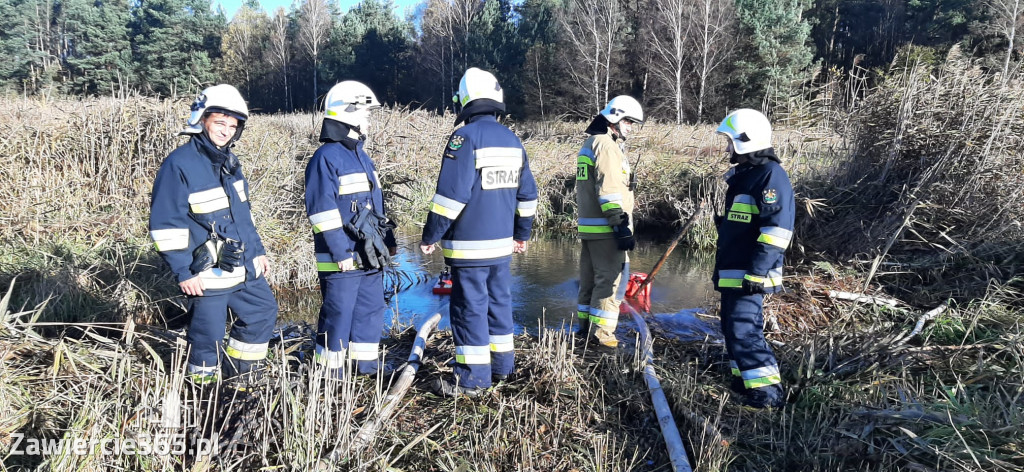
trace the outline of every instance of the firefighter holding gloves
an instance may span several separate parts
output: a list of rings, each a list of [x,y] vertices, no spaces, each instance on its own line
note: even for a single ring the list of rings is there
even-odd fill
[[[731,388],[739,393],[744,404],[756,408],[782,408],[786,403],[777,361],[764,336],[763,300],[765,295],[781,291],[784,253],[792,238],[795,212],[794,195],[790,181],[771,145],[772,125],[762,113],[749,109],[739,109],[726,116],[716,131],[727,138],[731,164],[735,164],[725,175],[727,186],[725,216],[716,218],[718,234],[715,269],[713,276],[715,287],[721,294],[721,321],[732,372]]]
[[[250,208],[250,187],[231,148],[242,134],[249,112],[245,102],[234,86],[222,84],[204,89],[191,106],[191,113],[181,134],[190,136],[189,140],[170,153],[161,165],[154,182],[149,227],[154,246],[173,272],[182,292],[188,296],[187,303],[191,318],[187,335],[189,346],[188,374],[195,384],[205,384],[216,381],[220,373],[240,386],[255,383],[262,374],[259,364],[265,359],[278,312],[277,302],[266,279],[270,266],[264,247],[254,225]],[[230,330],[222,369],[220,356],[229,307],[237,318]]]
[[[450,303],[450,317],[455,345],[454,379],[438,378],[433,385],[434,391],[443,396],[478,396],[495,381],[506,379],[514,370],[513,322],[510,281],[511,254],[525,252],[537,206],[537,190],[524,147],[518,137],[497,119],[505,110],[502,87],[491,73],[470,67],[461,79],[458,93],[453,99],[462,107],[454,125],[466,124],[452,133],[444,150],[436,187],[422,235],[420,249],[424,254],[432,254],[439,240],[446,263],[452,267],[453,284]]]
[[[392,223],[387,219],[380,182],[374,163],[364,149],[371,109],[380,108],[380,103],[367,85],[354,81],[343,81],[331,88],[325,99],[325,111],[320,140],[322,144],[310,159],[305,172],[305,204],[313,232],[315,254],[322,299],[316,334],[315,361],[326,368],[329,376],[340,377],[345,372],[347,360],[355,361],[358,374],[374,374],[379,370],[378,349],[383,327],[383,317],[387,307],[384,294],[383,273],[397,249]]]
[[[580,325],[579,333],[587,337],[591,332],[599,345],[609,348],[617,348],[618,342],[614,333],[618,320],[620,303],[624,297],[629,275],[629,259],[626,251],[634,249],[631,215],[634,203],[631,169],[623,150],[624,142],[632,132],[633,125],[643,121],[643,113],[640,103],[630,96],[620,95],[612,99],[593,120],[585,132],[589,134],[578,154],[576,181],[576,194],[578,214],[578,233],[581,240],[581,250],[579,266],[580,278],[577,312]]]

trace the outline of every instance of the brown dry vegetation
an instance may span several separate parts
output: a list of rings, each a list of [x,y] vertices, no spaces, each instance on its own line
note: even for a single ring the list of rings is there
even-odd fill
[[[1003,89],[955,54],[937,69],[918,64],[893,70],[872,92],[844,96],[843,82],[827,82],[810,106],[790,111],[775,141],[796,183],[800,210],[788,293],[769,299],[768,328],[790,390],[790,405],[781,411],[747,412],[729,398],[723,346],[710,341],[689,343],[657,338],[654,361],[696,470],[1022,470],[1024,464],[1024,359],[1020,285],[1021,226],[1015,203],[1023,188],[1021,85],[1013,79]],[[381,405],[380,378],[326,382],[309,369],[307,335],[288,327],[274,343],[268,388],[245,409],[216,413],[215,389],[197,389],[184,381],[179,298],[146,236],[149,192],[159,161],[182,140],[175,137],[187,103],[124,98],[65,101],[0,98],[0,281],[8,294],[0,304],[0,455],[7,455],[15,433],[37,438],[134,437],[146,433],[221,434],[241,440],[218,457],[73,455],[4,456],[0,469],[157,470],[310,470],[332,449],[349,447],[357,428]],[[338,470],[523,471],[670,470],[670,466],[631,343],[614,355],[592,351],[561,330],[542,329],[538,336],[516,339],[521,376],[476,400],[441,400],[416,387],[368,449],[347,454]],[[297,114],[253,117],[237,150],[252,185],[254,216],[276,267],[270,281],[278,288],[311,287],[316,283],[300,182],[306,158],[316,147],[317,117]],[[640,154],[639,233],[665,237],[703,201],[720,204],[724,166],[713,127],[648,123],[628,147],[632,161]],[[384,110],[368,148],[378,163],[394,215],[413,236],[424,215],[452,117],[407,110]],[[541,189],[540,235],[572,229],[572,179],[582,123],[517,123]],[[440,332],[431,344],[421,380],[445,371],[452,340]],[[830,289],[904,299],[892,308],[841,302],[827,296]],[[405,358],[412,333],[397,329],[387,338],[389,361]],[[709,220],[703,217],[686,239],[693,246],[714,242]],[[932,318],[922,313],[942,303],[949,309]]]

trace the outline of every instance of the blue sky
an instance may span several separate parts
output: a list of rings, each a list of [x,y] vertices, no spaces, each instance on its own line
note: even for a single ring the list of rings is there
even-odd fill
[[[270,16],[279,7],[284,7],[287,12],[293,9],[293,3],[297,3],[300,0],[259,0],[262,7]],[[230,19],[241,6],[243,0],[213,0],[214,8],[218,5],[222,6],[228,17]],[[407,10],[411,11],[414,6],[421,2],[419,0],[392,0],[395,4],[395,10],[400,18],[405,18]],[[360,0],[336,0],[342,12],[346,12],[352,7],[358,4]]]

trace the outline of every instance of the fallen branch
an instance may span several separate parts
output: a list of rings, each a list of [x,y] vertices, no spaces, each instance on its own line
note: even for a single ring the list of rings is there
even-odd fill
[[[909,335],[903,342],[919,334],[923,329],[925,323],[935,318],[944,312],[948,307],[948,302],[925,313],[916,323],[915,327]]]
[[[890,307],[895,307],[900,304],[899,300],[888,298],[878,297],[857,293],[850,292],[829,290],[828,295],[830,298],[874,305],[882,305]]]

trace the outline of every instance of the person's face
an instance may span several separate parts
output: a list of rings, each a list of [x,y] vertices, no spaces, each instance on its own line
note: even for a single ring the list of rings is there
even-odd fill
[[[617,129],[620,137],[624,139],[628,138],[632,131],[634,123],[633,121],[627,118],[623,118],[617,125]]]
[[[203,121],[204,128],[212,143],[218,147],[222,147],[229,143],[234,136],[238,126],[238,120],[233,117],[219,113],[210,113]]]

